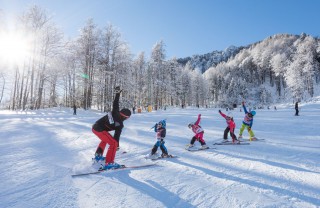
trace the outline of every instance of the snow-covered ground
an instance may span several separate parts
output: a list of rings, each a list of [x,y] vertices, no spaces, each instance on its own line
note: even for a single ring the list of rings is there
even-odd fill
[[[115,207],[132,208],[179,207],[183,208],[194,207],[244,207],[278,207],[320,207],[320,167],[319,163],[320,153],[320,101],[315,103],[301,104],[300,116],[294,116],[294,106],[290,105],[277,106],[278,110],[271,109],[258,110],[254,120],[253,129],[257,137],[266,140],[253,142],[248,145],[220,145],[206,151],[188,152],[184,148],[194,134],[187,128],[187,123],[196,121],[198,113],[202,114],[201,124],[205,131],[205,141],[212,147],[214,142],[221,140],[226,124],[224,119],[219,114],[217,109],[172,109],[148,113],[134,114],[125,124],[116,161],[121,164],[132,165],[156,163],[156,166],[138,169],[129,169],[79,177],[71,177],[72,174],[94,170],[91,160],[99,141],[91,131],[92,124],[104,114],[99,112],[78,110],[78,116],[72,116],[72,109],[60,108],[23,112],[0,111],[0,168],[0,208],[15,207],[83,207]],[[179,156],[177,158],[154,161],[147,160],[143,157],[149,153],[155,141],[155,133],[150,129],[154,124],[163,118],[167,118],[167,130],[166,145],[170,153]],[[237,109],[232,112],[237,125],[236,132],[237,136],[244,114]],[[246,130],[243,137],[248,138]],[[220,109],[225,113],[225,109]]]

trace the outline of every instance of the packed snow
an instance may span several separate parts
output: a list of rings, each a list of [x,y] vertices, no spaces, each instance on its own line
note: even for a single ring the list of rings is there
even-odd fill
[[[100,140],[91,131],[91,125],[105,113],[92,110],[79,110],[75,116],[71,108],[57,108],[32,111],[0,111],[0,140],[1,168],[0,208],[36,207],[122,207],[126,208],[157,207],[179,207],[183,208],[194,207],[217,207],[221,208],[240,207],[246,208],[255,207],[288,207],[293,208],[320,207],[320,135],[319,131],[320,121],[320,102],[300,103],[300,116],[295,116],[294,104],[278,105],[276,111],[272,105],[270,109],[257,109],[252,129],[261,141],[253,141],[248,145],[213,145],[214,142],[221,141],[226,124],[225,120],[218,112],[219,108],[193,108],[181,109],[177,108],[133,114],[125,123],[120,142],[120,148],[116,156],[116,162],[127,165],[156,164],[155,166],[136,169],[127,169],[103,172],[99,174],[74,177],[70,175],[97,170],[97,165],[92,165],[92,158]],[[167,119],[167,133],[165,145],[170,153],[179,157],[152,161],[145,158],[156,141],[154,131],[150,128],[161,119]],[[198,114],[202,115],[201,125],[205,131],[204,140],[212,148],[204,151],[190,152],[185,150],[185,145],[189,143],[194,133],[186,126],[191,122],[195,122]],[[232,111],[236,124],[236,135],[238,135],[244,113],[239,107]],[[243,136],[248,139],[248,133],[245,129]],[[225,114],[227,109],[221,109]]]

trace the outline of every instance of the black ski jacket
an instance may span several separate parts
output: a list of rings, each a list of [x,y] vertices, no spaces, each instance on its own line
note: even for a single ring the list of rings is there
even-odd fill
[[[115,131],[114,134],[113,138],[119,143],[120,136],[122,131],[123,126],[124,128],[123,121],[120,116],[119,103],[119,101],[120,93],[116,93],[115,98],[113,102],[113,107],[112,112],[108,112],[107,115],[103,116],[103,117],[96,121],[92,128],[97,131],[99,132],[106,131]]]

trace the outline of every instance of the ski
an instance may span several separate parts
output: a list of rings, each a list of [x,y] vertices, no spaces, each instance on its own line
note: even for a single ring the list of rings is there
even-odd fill
[[[122,167],[116,169],[100,170],[86,173],[82,173],[70,175],[73,177],[82,176],[97,174],[99,174],[103,172],[109,172],[121,170],[128,169],[133,169],[147,167],[154,166],[157,164],[147,164],[145,165],[141,165],[127,166],[123,165]]]
[[[168,159],[172,158],[176,158],[179,156],[169,155],[169,157],[162,157],[160,156],[156,158],[145,158],[147,159],[151,159],[153,161],[161,159],[166,159],[170,158]]]
[[[219,142],[212,144],[215,145],[248,145],[251,143],[245,142],[236,143],[228,142]]]
[[[213,147],[208,147],[204,149],[199,148],[197,149],[192,149],[186,148],[186,150],[191,152],[200,151],[211,149],[217,149]]]
[[[144,157],[145,159],[154,160],[165,159],[170,158],[168,159],[172,158],[176,158],[179,156],[172,155],[168,155],[168,157],[161,157],[160,155],[158,156],[153,155],[151,156],[147,155]]]
[[[238,140],[241,142],[246,141],[265,141],[265,139],[259,139],[257,138],[253,140],[247,139],[242,139]]]

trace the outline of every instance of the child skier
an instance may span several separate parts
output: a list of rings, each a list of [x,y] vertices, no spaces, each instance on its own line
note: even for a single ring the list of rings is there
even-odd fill
[[[195,141],[199,141],[202,147],[199,149],[206,149],[208,148],[203,138],[204,132],[204,131],[200,125],[199,125],[201,118],[201,114],[199,114],[198,117],[197,121],[193,124],[194,123],[191,123],[187,126],[192,129],[192,130],[195,134],[191,140],[189,146],[188,144],[188,148],[190,148],[194,146]]]
[[[229,131],[232,138],[232,142],[234,142],[232,143],[239,142],[237,139],[236,134],[235,136],[234,132],[236,125],[231,114],[228,115],[228,116],[221,112],[221,110],[219,110],[220,115],[224,118],[225,118],[226,122],[228,126],[226,128],[224,132],[224,138],[223,136],[224,141],[227,141],[228,137],[228,136]]]
[[[253,117],[257,114],[255,113],[257,112],[253,111],[248,112],[244,103],[243,101],[242,104],[244,110],[245,116],[240,129],[239,136],[238,138],[240,139],[242,138],[242,134],[245,128],[247,128],[248,132],[250,136],[250,141],[255,140],[257,140],[255,136],[254,137],[254,133],[251,128],[252,128],[253,122]]]
[[[96,162],[103,159],[103,154],[107,143],[110,145],[106,154],[105,162],[105,166],[100,169],[114,169],[119,168],[122,166],[114,162],[116,151],[118,147],[121,133],[123,126],[124,128],[123,121],[129,118],[131,114],[130,110],[125,108],[119,111],[119,100],[121,91],[120,87],[116,87],[115,92],[115,97],[113,103],[113,107],[112,112],[108,112],[105,116],[96,121],[92,128],[92,131],[101,141],[96,150],[95,157]],[[113,136],[110,135],[109,131],[115,131]]]
[[[168,155],[168,153],[167,149],[164,144],[165,144],[165,141],[164,141],[166,134],[166,121],[164,120],[159,121],[161,122],[156,123],[154,127],[154,131],[156,132],[156,137],[157,141],[153,147],[151,151],[151,156],[155,155],[158,149],[159,146],[162,152],[161,157],[169,157],[172,155]]]

